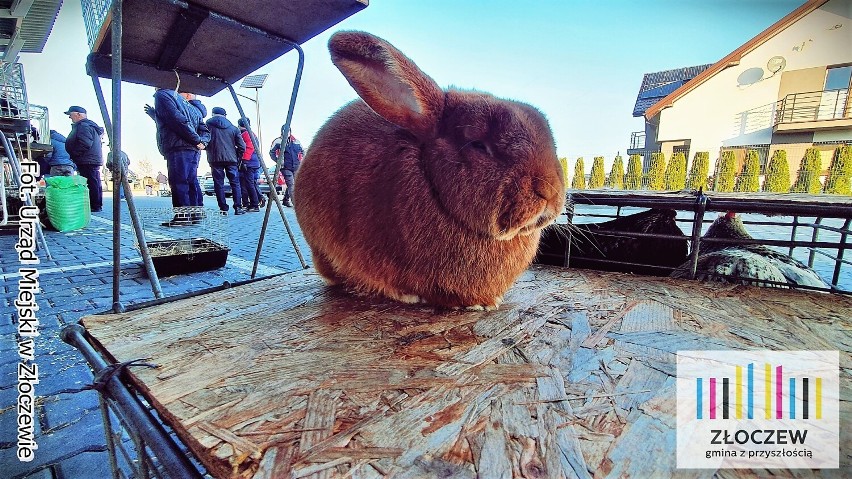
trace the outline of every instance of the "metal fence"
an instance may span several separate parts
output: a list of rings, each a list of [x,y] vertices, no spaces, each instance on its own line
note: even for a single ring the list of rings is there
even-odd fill
[[[657,249],[665,241],[688,241],[693,270],[691,278],[695,276],[695,261],[700,253],[700,243],[704,241],[734,246],[741,245],[761,245],[783,252],[816,270],[831,287],[830,292],[852,294],[851,262],[845,252],[852,247],[852,210],[843,203],[825,203],[818,205],[786,200],[765,200],[759,201],[741,196],[691,195],[679,194],[675,196],[666,193],[626,194],[591,191],[570,193],[566,209],[568,222],[575,225],[599,222],[617,218],[649,208],[668,209],[677,211],[675,221],[684,234],[675,235],[644,232],[640,229],[620,230],[598,230],[596,234],[612,238],[621,238],[621,242],[626,244],[633,240],[652,240]],[[745,214],[743,221],[753,239],[726,238],[702,239],[701,235],[715,219],[710,213],[730,211]],[[569,265],[573,256],[588,262],[598,262],[605,269],[607,264],[621,264],[629,266],[649,266],[644,264],[585,257],[583,252],[572,252],[570,238],[565,252],[565,263]],[[681,268],[675,268],[650,265],[664,275]],[[769,285],[807,289],[821,289],[784,283]],[[582,235],[582,229],[569,228],[569,231],[579,231]],[[748,279],[745,275],[734,282]]]

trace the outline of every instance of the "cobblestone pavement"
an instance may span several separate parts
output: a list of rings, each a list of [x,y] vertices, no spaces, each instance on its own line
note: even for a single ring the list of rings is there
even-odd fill
[[[60,340],[59,333],[63,326],[77,322],[83,316],[109,310],[112,302],[112,201],[105,197],[104,212],[94,214],[88,228],[69,233],[45,232],[53,260],[49,260],[42,254],[38,268],[40,290],[37,294],[40,336],[35,339],[35,362],[39,369],[39,383],[35,385],[36,407],[35,441],[39,446],[31,463],[17,460],[17,368],[19,361],[16,338],[17,318],[14,302],[18,294],[19,264],[14,247],[17,236],[0,236],[0,338],[0,478],[111,478],[97,393],[82,388],[92,381],[92,372],[78,351]],[[226,267],[213,271],[160,278],[163,294],[170,296],[220,285],[225,281],[235,282],[249,279],[264,215],[263,210],[239,216],[229,216],[222,223],[227,231],[226,240],[231,248]],[[122,201],[120,301],[126,305],[147,301],[154,297],[136,248],[126,204]],[[170,198],[136,197],[146,233],[156,239],[222,236],[216,222],[193,227],[171,228],[159,227],[159,221],[170,218]],[[273,209],[262,251],[258,276],[294,271],[302,268],[279,214]],[[286,215],[306,262],[310,262],[310,253],[300,233],[292,209],[285,208]],[[218,209],[214,198],[205,197],[205,207],[212,213]]]

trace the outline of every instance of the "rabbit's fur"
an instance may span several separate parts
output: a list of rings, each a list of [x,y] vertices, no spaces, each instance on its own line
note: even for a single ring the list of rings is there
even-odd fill
[[[318,131],[297,174],[294,203],[297,217],[312,252],[315,269],[331,284],[343,283],[363,293],[378,293],[406,303],[422,302],[445,307],[496,309],[506,291],[534,258],[542,228],[553,222],[564,207],[565,183],[549,125],[543,115],[532,106],[473,91],[443,90],[395,47],[380,38],[361,32],[337,32],[329,42],[332,60],[362,98],[343,107]]]

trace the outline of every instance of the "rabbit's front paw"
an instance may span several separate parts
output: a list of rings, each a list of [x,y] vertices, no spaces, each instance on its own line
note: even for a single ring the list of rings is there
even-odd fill
[[[468,311],[493,311],[498,309],[503,300],[503,296],[498,296],[492,300],[489,304],[484,304],[472,305],[462,308]]]
[[[408,304],[415,304],[419,303],[424,302],[423,299],[416,295],[412,294],[407,294],[399,292],[386,292],[387,296],[397,301]]]

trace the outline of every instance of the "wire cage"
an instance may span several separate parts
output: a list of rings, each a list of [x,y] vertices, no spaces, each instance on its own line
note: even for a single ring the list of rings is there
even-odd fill
[[[23,69],[23,65],[19,63],[12,63],[0,61],[0,126],[4,131],[19,132],[28,131],[30,115]]]
[[[174,208],[139,208],[139,215],[146,243],[158,276],[170,276],[217,269],[225,266],[229,250],[227,217],[222,215],[216,210],[199,207],[176,207]],[[141,249],[140,244],[135,240],[136,249]]]
[[[112,4],[112,0],[82,0],[82,13],[88,41],[90,49],[93,49],[101,32],[104,23]]]
[[[38,136],[31,139],[33,141],[44,143],[50,143],[50,131],[48,109],[46,106],[31,104],[29,106],[29,112],[30,126],[35,127]]]
[[[808,195],[754,196],[732,194],[711,196],[667,193],[589,192],[571,194],[565,219],[570,225],[558,225],[544,235],[537,263],[648,275],[706,279],[718,281],[852,294],[852,263],[845,252],[852,247],[852,202],[842,198],[819,198],[821,203],[814,203]],[[736,275],[726,276],[708,268],[702,248],[709,254],[716,250],[736,247],[762,255],[773,256],[790,265],[783,257],[788,256],[814,271],[823,282],[766,281],[750,274],[755,272],[737,270]],[[741,221],[746,235],[705,237],[711,224],[735,212]]]

